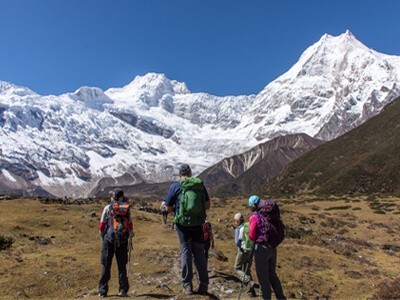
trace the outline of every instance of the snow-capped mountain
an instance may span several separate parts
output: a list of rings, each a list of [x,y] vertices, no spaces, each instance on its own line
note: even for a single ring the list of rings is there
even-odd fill
[[[251,105],[256,96],[239,96],[217,97],[203,93],[191,94],[184,83],[169,80],[164,75],[151,73],[142,77],[138,76],[126,87],[111,89],[105,92],[98,88],[83,87],[74,92],[58,96],[42,96],[5,82],[1,82],[0,99],[0,124],[2,140],[0,157],[2,180],[7,180],[15,186],[18,181],[25,187],[28,182],[41,187],[57,196],[87,196],[100,180],[111,178],[111,184],[130,184],[171,180],[177,162],[190,161],[196,173],[228,155],[245,150],[247,146],[244,140],[234,139],[225,133],[239,124],[242,115]],[[235,151],[225,146],[231,145]]]
[[[253,106],[247,113],[238,129],[247,130],[250,137],[255,137],[260,140],[287,133],[305,133],[314,137],[326,140],[330,140],[359,125],[367,119],[379,112],[383,106],[390,102],[400,94],[400,57],[382,54],[370,49],[357,40],[351,32],[347,30],[344,34],[336,37],[324,34],[319,41],[307,49],[301,56],[298,62],[287,72],[269,84],[258,94]]]
[[[400,57],[381,54],[366,47],[348,31],[337,37],[325,35],[315,44],[306,50],[295,65],[287,72],[269,84],[257,95],[219,97],[203,93],[191,93],[185,83],[170,80],[163,75],[151,73],[137,77],[126,86],[105,91],[94,87],[83,87],[72,93],[43,96],[23,87],[18,87],[8,82],[0,82],[0,179],[3,184],[39,186],[55,196],[88,196],[100,181],[112,185],[130,185],[143,182],[153,183],[174,179],[176,163],[189,162],[196,174],[226,157],[241,153],[261,143],[283,134],[303,133],[326,140],[332,139],[353,128],[380,111],[382,107],[400,94]]]

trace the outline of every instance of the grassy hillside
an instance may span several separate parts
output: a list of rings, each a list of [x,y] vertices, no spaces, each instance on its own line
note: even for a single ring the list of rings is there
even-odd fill
[[[311,299],[327,297],[337,299],[365,299],[377,292],[377,285],[381,282],[391,282],[400,275],[400,244],[398,238],[400,231],[400,203],[398,198],[355,197],[349,198],[306,198],[280,199],[284,223],[287,227],[287,237],[278,250],[278,270],[286,295],[293,299]],[[0,236],[12,237],[15,241],[10,248],[0,252],[0,299],[23,298],[69,299],[76,298],[97,299],[96,293],[100,270],[100,241],[97,228],[98,220],[105,202],[82,204],[43,203],[37,200],[17,199],[0,201]],[[186,297],[181,294],[179,248],[175,232],[171,230],[170,224],[161,225],[161,215],[137,210],[140,203],[134,203],[133,217],[136,233],[129,275],[131,290],[129,294],[132,299],[200,299],[197,295]],[[241,211],[248,218],[249,212],[246,208],[246,199],[237,198],[229,200],[212,199],[213,207],[209,212],[209,218],[214,226],[216,245],[209,260],[210,296],[201,299],[237,299],[240,284],[232,269],[236,253],[234,242],[234,232],[231,226],[234,213]],[[110,285],[110,295],[117,295],[116,265],[114,260]],[[160,204],[155,202],[148,204],[156,209]],[[241,299],[249,299],[245,294]]]
[[[320,194],[363,194],[367,193],[400,194],[400,99],[397,100],[385,107],[381,113],[354,130],[309,152],[289,165],[281,174],[268,184],[266,191],[273,194],[309,193]]]

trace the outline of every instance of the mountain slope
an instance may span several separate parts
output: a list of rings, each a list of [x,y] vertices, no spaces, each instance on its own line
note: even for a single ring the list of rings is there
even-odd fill
[[[299,193],[334,194],[370,193],[400,193],[400,97],[397,100],[386,106],[378,116],[372,118],[359,127],[338,138],[319,147],[292,163],[274,180],[266,188],[268,193],[278,194],[283,193],[288,194]]]
[[[188,161],[196,175],[225,158],[242,153],[258,145],[281,135],[304,133],[323,140],[330,140],[357,126],[380,111],[387,104],[400,94],[400,58],[379,53],[368,48],[356,39],[349,31],[337,37],[325,35],[315,44],[308,48],[290,70],[269,84],[258,95],[231,96],[219,97],[203,93],[191,93],[185,83],[167,79],[165,75],[152,73],[137,77],[126,86],[105,91],[95,87],[83,87],[72,93],[43,96],[23,87],[0,81],[0,135],[2,142],[0,148],[0,172],[7,171],[3,184],[17,190],[22,189],[26,182],[57,196],[83,197],[102,190],[106,182],[115,185],[131,185],[172,181],[176,164]]]
[[[270,141],[260,144],[253,148],[241,154],[224,159],[217,164],[207,169],[199,175],[212,195],[221,197],[226,196],[241,195],[245,195],[259,190],[261,186],[280,173],[281,170],[292,161],[323,143],[323,141],[314,139],[304,134],[290,135],[277,137]]]

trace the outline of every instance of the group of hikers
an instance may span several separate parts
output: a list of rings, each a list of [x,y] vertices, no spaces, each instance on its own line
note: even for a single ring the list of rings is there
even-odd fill
[[[168,213],[174,212],[173,224],[180,244],[181,271],[183,291],[186,295],[196,294],[207,295],[208,291],[209,281],[207,265],[209,248],[214,248],[214,237],[211,224],[206,217],[206,210],[210,209],[211,203],[208,193],[201,179],[193,176],[190,166],[182,163],[179,167],[179,181],[172,183],[169,188],[167,196],[161,206],[163,214],[163,221],[165,225]],[[235,228],[235,243],[238,249],[235,261],[234,270],[241,280],[242,284],[240,288],[239,299],[244,284],[249,296],[256,297],[255,284],[251,275],[252,258],[254,257],[255,268],[261,291],[262,299],[271,299],[272,288],[277,299],[285,299],[281,284],[275,270],[277,257],[276,247],[281,243],[284,237],[284,226],[280,218],[280,212],[277,203],[271,200],[261,200],[257,195],[252,195],[248,200],[248,204],[252,212],[249,221],[245,222],[243,215],[239,212],[234,215]],[[111,197],[111,202],[104,209],[99,224],[99,231],[102,242],[101,259],[102,268],[98,288],[99,297],[106,297],[108,293],[108,283],[110,279],[112,261],[115,254],[118,267],[119,297],[126,297],[129,289],[129,284],[126,267],[128,263],[129,252],[132,248],[132,239],[134,232],[129,203],[122,190],[116,190]],[[193,284],[193,262],[197,273],[198,289],[194,293]]]

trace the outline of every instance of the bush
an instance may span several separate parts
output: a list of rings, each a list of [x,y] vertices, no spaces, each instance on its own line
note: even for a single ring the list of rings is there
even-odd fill
[[[0,236],[0,251],[5,250],[11,247],[11,246],[14,242],[14,239],[11,237],[5,237],[1,235]]]
[[[347,205],[343,206],[338,206],[326,208],[324,209],[325,211],[336,210],[346,210],[352,208],[352,206],[350,205]]]
[[[374,297],[374,298],[381,299],[400,299],[400,276],[393,281],[391,282],[384,282],[378,285],[378,291]]]
[[[288,226],[286,227],[285,228],[285,236],[290,238],[297,239],[301,239],[303,236],[311,234],[313,232],[310,230],[305,230],[302,228],[295,228]]]

